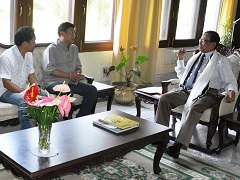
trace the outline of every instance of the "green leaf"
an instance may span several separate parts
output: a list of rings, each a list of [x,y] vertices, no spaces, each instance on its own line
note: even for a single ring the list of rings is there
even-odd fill
[[[141,64],[148,60],[149,60],[149,58],[145,56],[139,56],[138,55],[137,60],[135,64]]]
[[[127,61],[129,60],[130,56],[131,55],[124,55],[126,56],[122,56],[122,61],[128,62]]]
[[[126,62],[123,62],[123,61],[117,65],[116,70],[119,71],[124,65],[125,67]]]
[[[107,75],[109,75],[109,73],[115,70],[115,66],[111,66],[109,69],[109,72],[108,70]]]
[[[139,77],[141,77],[141,73],[139,69],[137,68],[133,68],[132,70],[134,73],[135,74]]]

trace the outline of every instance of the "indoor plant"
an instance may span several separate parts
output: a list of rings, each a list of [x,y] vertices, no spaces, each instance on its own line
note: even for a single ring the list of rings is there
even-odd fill
[[[116,66],[112,66],[110,67],[108,72],[107,74],[108,76],[110,72],[115,71],[121,75],[125,80],[125,86],[129,87],[131,84],[133,76],[135,75],[138,77],[139,77],[140,82],[148,86],[152,86],[152,83],[145,81],[141,79],[141,72],[139,68],[140,65],[145,62],[149,60],[149,58],[145,56],[141,55],[137,56],[137,53],[139,45],[136,46],[131,46],[130,49],[131,50],[134,52],[134,56],[133,60],[135,61],[135,66],[131,68],[128,67],[128,62],[130,59],[131,61],[129,53],[128,55],[124,55],[124,50],[125,50],[122,46],[118,48],[120,50],[122,54],[121,58],[122,58],[120,63]],[[120,71],[124,68],[124,72]]]
[[[118,82],[113,82],[113,85],[115,85],[115,94],[114,99],[117,103],[124,104],[128,104],[133,102],[134,100],[134,93],[135,89],[139,86],[137,84],[132,82],[132,79],[134,75],[136,75],[144,86],[152,86],[152,83],[145,81],[141,79],[141,72],[139,68],[140,65],[145,62],[149,60],[149,58],[145,56],[141,55],[137,55],[139,54],[137,53],[139,45],[135,46],[131,46],[130,49],[134,55],[133,58],[130,58],[130,55],[124,55],[124,49],[122,46],[118,49],[120,50],[122,55],[121,58],[121,62],[116,66],[112,66],[110,67],[108,73],[107,71],[107,75],[112,72],[115,71],[121,75],[124,79],[124,81]],[[134,66],[130,67],[128,64],[131,60],[135,61],[134,62]]]
[[[230,18],[228,18],[222,23],[221,24],[221,31],[220,44],[224,45],[226,47],[231,47],[232,45],[232,26],[230,22]]]
[[[48,96],[40,96],[39,94],[39,90],[38,86],[34,84],[29,87],[24,91],[21,94],[23,95],[24,99],[26,102],[26,110],[32,118],[36,121],[38,125],[39,135],[38,150],[40,154],[45,154],[49,152],[50,150],[50,135],[53,121],[57,119],[57,116],[60,112],[62,116],[64,116],[68,117],[71,107],[71,102],[75,100],[76,99],[69,96],[71,95],[67,95],[65,94],[61,95],[62,93],[66,93],[70,91],[70,90],[69,86],[64,83],[63,84],[57,85],[53,88],[55,92],[59,92],[59,95],[57,96],[56,97],[47,93]]]

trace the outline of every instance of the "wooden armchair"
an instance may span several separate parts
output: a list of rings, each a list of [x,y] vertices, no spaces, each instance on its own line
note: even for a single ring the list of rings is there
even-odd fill
[[[239,92],[236,93],[236,97],[234,102],[230,103],[226,103],[226,98],[227,92],[223,92],[223,93],[217,95],[216,98],[215,102],[212,108],[207,109],[203,114],[199,122],[201,124],[207,126],[208,130],[207,129],[206,149],[201,147],[197,147],[193,145],[191,146],[206,153],[210,154],[216,151],[214,150],[216,149],[210,149],[211,144],[212,146],[212,139],[216,131],[218,123],[219,116],[225,115],[226,114],[231,113],[235,110],[235,106],[238,98]],[[228,58],[232,65],[232,69],[235,76],[239,83],[240,61],[240,57],[236,55],[238,54],[234,53],[228,56]],[[162,83],[162,89],[163,89],[162,93],[165,93],[174,89],[174,88],[178,88],[179,83],[179,79],[170,79],[172,80],[164,81]],[[181,119],[181,117],[183,109],[183,105],[173,109],[171,113],[172,117],[172,128],[176,129],[175,128],[176,119]]]

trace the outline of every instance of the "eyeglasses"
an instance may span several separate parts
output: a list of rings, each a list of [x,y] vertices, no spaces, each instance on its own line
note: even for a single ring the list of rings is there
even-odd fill
[[[210,40],[203,39],[199,39],[199,42],[204,43],[210,42]]]
[[[67,30],[66,32],[70,34],[76,35],[76,32],[75,31]]]

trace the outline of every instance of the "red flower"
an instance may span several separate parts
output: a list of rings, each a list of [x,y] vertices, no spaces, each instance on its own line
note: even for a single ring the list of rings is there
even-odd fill
[[[28,102],[33,102],[36,98],[38,95],[38,86],[34,84],[30,86],[26,91],[24,95],[24,100]]]

